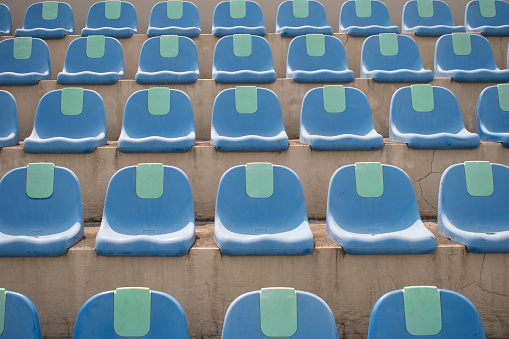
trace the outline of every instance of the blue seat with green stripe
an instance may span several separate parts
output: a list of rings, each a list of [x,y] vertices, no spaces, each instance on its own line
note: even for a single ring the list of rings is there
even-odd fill
[[[86,25],[82,30],[82,36],[101,35],[117,38],[128,38],[137,33],[137,17],[135,8],[130,2],[115,0],[108,0],[95,3],[90,7],[86,21]]]
[[[440,0],[410,0],[403,6],[402,27],[402,33],[414,33],[418,36],[439,36],[456,32],[464,32],[466,31],[464,26],[455,26],[451,11],[447,3]]]
[[[313,0],[288,0],[282,2],[278,8],[276,20],[276,33],[280,34],[284,37],[294,37],[307,34],[323,34],[330,35],[334,32],[328,22],[324,6],[319,1]]]
[[[258,3],[254,1],[244,0],[230,0],[220,2],[216,7],[214,11],[212,26],[212,33],[217,37],[222,37],[227,35],[240,34],[249,34],[263,36],[266,34],[262,10]]]
[[[466,5],[465,12],[465,24],[467,32],[480,33],[485,36],[509,36],[509,3],[501,0],[473,0]]]
[[[151,11],[147,33],[148,37],[153,37],[163,35],[173,35],[186,36],[192,38],[197,37],[201,32],[200,16],[196,6],[193,2],[178,0],[180,1],[171,0],[167,1],[163,1],[155,4]]]
[[[41,339],[42,337],[38,313],[32,301],[25,296],[19,293],[8,291],[4,288],[0,288],[0,339],[22,338],[25,339]]]
[[[68,35],[74,35],[74,18],[72,9],[70,5],[64,2],[50,1],[41,2],[35,3],[29,6],[25,14],[22,28],[15,31],[15,36],[29,36],[44,39],[60,39]]]
[[[495,86],[489,86],[482,91],[479,97],[477,111],[477,132],[482,140],[486,141],[499,142],[503,143],[504,147],[509,148],[509,84],[500,84]]]
[[[376,35],[382,33],[400,33],[399,27],[392,25],[390,16],[387,7],[383,2],[376,0],[350,0],[343,3],[340,14],[339,25],[339,33],[346,33],[351,36],[364,37],[372,35]]]
[[[0,36],[11,36],[12,34],[12,23],[11,14],[10,10],[8,6],[4,4],[0,4]]]

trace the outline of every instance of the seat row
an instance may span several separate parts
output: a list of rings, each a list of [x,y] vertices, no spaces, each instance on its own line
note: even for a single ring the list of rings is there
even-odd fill
[[[379,298],[373,307],[369,323],[368,339],[409,338],[416,336],[425,336],[431,338],[459,338],[466,337],[485,338],[483,326],[477,309],[467,298],[456,292],[431,286],[411,286],[389,292]],[[222,339],[260,339],[268,337],[286,337],[298,339],[310,338],[337,339],[338,335],[334,315],[326,302],[314,294],[289,288],[272,287],[246,293],[236,298],[229,306],[224,319],[222,331]],[[188,326],[184,310],[177,300],[166,293],[138,287],[123,287],[115,290],[100,293],[90,298],[81,308],[75,323],[73,335],[74,339],[87,338],[106,339],[127,337],[152,338],[161,338],[169,335],[176,339],[189,339]],[[32,302],[22,294],[0,289],[0,305],[6,311],[0,320],[5,338],[22,337],[28,339],[42,339],[37,310]]]

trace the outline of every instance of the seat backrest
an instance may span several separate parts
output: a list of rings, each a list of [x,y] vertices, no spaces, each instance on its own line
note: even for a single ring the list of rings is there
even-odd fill
[[[192,27],[201,28],[199,12],[195,4],[188,1],[181,1],[182,5],[180,5],[180,1],[164,1],[155,4],[151,11],[149,22],[149,27],[153,27],[162,28],[175,26],[176,27]]]
[[[341,41],[337,37],[318,34],[309,34],[294,38],[289,45],[287,61],[287,66],[294,70],[305,70],[309,71],[318,70],[343,70],[348,69],[347,59],[344,47]]]
[[[0,36],[11,36],[12,34],[12,23],[11,14],[10,10],[8,6],[4,4],[0,4]]]
[[[451,10],[447,3],[440,0],[421,1],[411,0],[404,5],[402,17],[402,23],[403,27],[411,28],[418,26],[424,26],[426,27],[442,25],[449,26],[454,26],[454,22]]]
[[[505,1],[499,0],[483,1],[475,0],[470,2],[466,5],[465,12],[465,25],[467,29],[472,28],[474,29],[483,26],[504,26],[509,25],[509,4]]]
[[[0,111],[0,121],[3,121],[0,125],[0,138],[5,138],[14,133],[15,137],[15,144],[19,143],[19,132],[18,111],[16,101],[12,94],[4,90],[0,90],[0,107],[3,107]]]
[[[5,288],[0,288],[0,308],[2,311],[0,318],[0,338],[5,339],[13,338],[36,339],[40,339],[42,338],[38,314],[36,309],[32,301],[22,294],[5,290]]]
[[[215,8],[213,16],[212,29],[219,27],[231,27],[240,26],[253,27],[264,26],[263,14],[260,5],[254,1],[248,1],[236,0],[232,1],[221,1]]]
[[[411,37],[403,35],[398,35],[394,33],[388,33],[368,37],[364,42],[361,53],[361,67],[366,67],[367,70],[382,70],[391,71],[401,69],[421,70],[423,68],[419,49],[417,44]]]
[[[124,60],[122,46],[119,41],[114,38],[101,36],[91,36],[78,38],[72,41],[68,47],[64,63],[64,72],[75,73],[85,71],[89,71],[102,73],[107,72],[117,72],[124,71]]]
[[[69,4],[62,2],[45,1],[43,2],[35,3],[29,6],[25,14],[23,25],[23,29],[46,28],[48,29],[63,28],[72,30],[72,34],[74,34],[74,20],[72,8]]]
[[[89,10],[86,23],[86,28],[104,28],[102,27],[119,28],[129,27],[137,30],[137,16],[135,7],[129,2],[113,0],[109,0],[105,1],[101,1],[93,4]]]
[[[274,68],[272,54],[270,46],[266,39],[259,36],[243,34],[238,34],[231,36],[226,36],[220,39],[216,44],[213,61],[213,69],[233,71],[242,70],[265,71]]]
[[[375,25],[380,26],[391,26],[391,20],[387,6],[383,2],[376,0],[366,1],[354,0],[350,0],[343,3],[340,14],[340,19],[339,23],[341,28],[347,28],[353,26],[358,26],[363,27]]]
[[[482,91],[479,97],[477,112],[477,132],[480,136],[482,140],[494,141],[486,135],[486,132],[497,133],[503,133],[509,135],[509,84],[500,84],[495,86],[489,86]]]
[[[497,69],[492,49],[488,40],[482,36],[474,34],[462,33],[453,33],[444,35],[437,40],[435,50],[435,70],[437,66],[444,70],[467,70],[486,69],[493,70]]]
[[[286,0],[279,5],[276,20],[276,32],[278,28],[287,27],[315,26],[317,27],[328,26],[328,23],[325,9],[320,2],[313,0]]]
[[[0,65],[0,73],[6,72],[23,73],[29,73],[33,72],[42,73],[49,72],[51,75],[51,66],[49,50],[47,43],[42,39],[26,37],[18,37],[20,38],[7,39],[0,42]]]
[[[139,66],[140,70],[147,72],[156,72],[165,70],[179,72],[199,70],[199,63],[197,49],[193,40],[185,36],[168,35],[164,35],[147,39],[142,47],[140,55]]]

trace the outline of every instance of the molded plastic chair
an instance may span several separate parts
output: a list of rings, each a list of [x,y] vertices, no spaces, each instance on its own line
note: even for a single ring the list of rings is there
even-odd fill
[[[334,241],[343,247],[346,253],[353,254],[425,254],[432,253],[436,247],[435,237],[424,225],[421,220],[412,183],[407,174],[397,167],[378,163],[358,163],[339,168],[333,175],[330,182],[328,197],[326,223],[326,234]]]
[[[70,43],[66,54],[63,71],[57,74],[57,83],[65,85],[82,84],[89,85],[106,85],[113,84],[125,77],[123,51],[120,42],[114,38],[101,36],[89,36],[75,39]]]
[[[285,130],[281,106],[279,99],[275,93],[268,89],[252,87],[238,87],[224,90],[216,97],[213,108],[211,127],[211,142],[218,151],[228,152],[251,151],[259,152],[264,151],[280,152],[288,148],[288,137]]]
[[[92,5],[88,13],[86,24],[86,27],[82,29],[82,36],[97,35],[103,35],[115,38],[128,38],[137,33],[137,17],[135,7],[129,2],[114,0],[100,1]]]
[[[11,14],[10,10],[8,6],[4,4],[0,4],[0,36],[11,36],[12,34],[12,23]]]
[[[15,85],[35,85],[41,80],[51,80],[51,67],[49,49],[45,41],[37,38],[23,37],[21,38],[7,39],[0,42],[0,70],[0,85],[4,86]]]
[[[24,140],[23,148],[26,153],[89,153],[94,151],[96,147],[105,145],[107,140],[105,111],[103,99],[97,92],[78,88],[66,88],[62,90],[53,90],[44,95],[39,102],[31,135]]]
[[[263,14],[260,5],[253,1],[245,0],[221,1],[216,7],[214,11],[212,27],[212,33],[217,37],[221,37],[236,34],[249,34],[263,36],[267,33],[264,24]]]
[[[342,150],[372,150],[381,149],[384,143],[382,135],[378,134],[374,127],[370,106],[366,95],[361,91],[355,88],[346,88],[342,86],[325,86],[310,90],[304,97],[302,105],[300,123],[300,142],[311,146],[313,150],[323,151]]]
[[[199,77],[199,65],[197,49],[195,43],[189,37],[172,35],[174,36],[160,36],[147,39],[141,49],[138,72],[136,74],[136,82],[140,84],[190,84],[195,82]]]
[[[509,209],[507,209],[507,202],[509,198],[509,167],[499,164],[491,164],[487,162],[467,162],[450,166],[441,177],[438,202],[438,232],[446,237],[465,245],[470,252],[479,253],[509,253]]]
[[[66,168],[55,166],[50,163],[39,163],[9,171],[0,181],[0,256],[12,257],[27,256],[59,256],[65,254],[68,248],[72,246],[82,239],[84,235],[83,220],[83,211],[80,186],[77,177],[73,172]]]
[[[13,95],[6,91],[0,90],[0,107],[3,107],[0,111],[0,121],[3,121],[0,125],[0,148],[19,144],[19,132],[18,113],[16,101]]]
[[[111,179],[107,190],[102,221],[96,240],[96,250],[98,254],[106,256],[181,256],[186,254],[195,241],[195,224],[192,192],[188,177],[179,168],[158,164],[141,164],[127,167],[116,172]]]
[[[309,35],[296,37],[290,43],[288,51],[286,77],[291,78],[300,83],[333,83],[335,82],[346,83],[354,81],[354,72],[348,68],[347,60],[345,50],[341,41],[337,37],[319,35]]]
[[[387,7],[383,2],[376,0],[366,1],[351,0],[344,2],[341,8],[339,24],[339,33],[347,33],[351,36],[365,37],[382,33],[400,33],[399,27],[392,25],[389,13]]]
[[[313,0],[288,0],[281,3],[278,8],[276,22],[276,33],[280,33],[285,37],[294,37],[299,35],[312,34],[321,34],[332,35],[333,31],[331,27],[328,24],[326,13],[324,7],[320,2]]]
[[[74,18],[72,9],[70,5],[64,2],[58,2],[46,1],[44,2],[35,3],[29,6],[25,14],[22,29],[17,29],[15,33],[16,36],[29,36],[44,39],[60,39],[68,35],[74,35]]]
[[[403,339],[424,338],[473,338],[484,339],[485,335],[480,317],[474,305],[467,299],[459,293],[430,286],[415,286],[389,292],[382,296],[375,304],[371,313],[368,334],[368,339],[380,339],[399,338]]]
[[[313,246],[313,237],[308,222],[302,186],[298,177],[292,170],[286,167],[264,163],[252,163],[231,168],[225,172],[220,181],[216,201],[215,226],[214,239],[223,254],[235,256],[268,255],[305,255],[311,253]]]
[[[186,36],[192,38],[197,37],[201,32],[200,18],[198,10],[194,3],[187,1],[180,1],[172,0],[170,1],[165,1],[155,4],[151,11],[147,33],[149,37],[164,35],[173,35]]]
[[[124,113],[121,132],[118,142],[118,147],[121,152],[128,153],[177,152],[188,152],[196,142],[193,109],[191,101],[187,94],[179,90],[164,88],[153,88],[148,90],[140,90],[131,95],[127,101]]]
[[[481,138],[475,133],[471,133],[465,128],[458,102],[454,94],[446,88],[427,85],[413,85],[398,89],[393,96],[391,102],[389,125],[389,140],[397,142],[407,143],[410,148],[419,149],[470,149],[479,147]]]
[[[467,5],[465,11],[465,24],[467,32],[480,33],[485,36],[509,36],[509,3],[500,0],[484,1],[477,1],[470,1]]]
[[[435,77],[447,77],[459,82],[505,82],[509,81],[509,69],[501,70],[497,68],[491,46],[488,40],[480,35],[464,33],[454,33],[440,37],[437,41],[435,49],[434,67],[435,69]]]
[[[509,85],[505,84],[504,85],[492,86],[485,88],[481,93],[479,97],[477,112],[477,132],[479,135],[481,140],[497,142],[502,142],[505,147],[509,148]]]
[[[417,44],[411,37],[389,33],[367,37],[363,44],[361,55],[361,78],[372,78],[377,82],[412,82],[416,83],[429,82],[433,81],[433,72],[430,70],[425,70],[423,67],[419,50]]]
[[[37,339],[41,339],[42,337],[38,314],[36,309],[32,301],[22,294],[5,290],[5,288],[0,288],[0,307],[2,310],[2,316],[0,320],[2,331],[0,338],[5,339],[14,338]]]
[[[338,335],[333,314],[327,304],[319,297],[309,292],[297,291],[292,288],[264,288],[260,291],[255,291],[243,294],[234,300],[230,305],[226,313],[223,326],[222,339],[234,339],[238,338],[251,339],[263,339],[269,337],[288,337],[296,339],[310,338],[337,339]]]
[[[410,0],[403,6],[402,25],[402,33],[414,33],[418,36],[439,36],[456,32],[465,32],[466,30],[464,26],[455,26],[451,11],[447,3],[439,0],[426,0],[422,1]]]
[[[175,339],[189,339],[186,317],[182,307],[174,297],[162,292],[152,291],[147,288],[126,287],[128,288],[119,288],[115,291],[110,291],[97,294],[88,300],[81,308],[75,324],[73,338],[78,339],[92,338],[101,339],[120,339],[126,337],[138,337],[148,339],[162,338],[170,336]]]
[[[242,35],[226,36],[220,39],[216,44],[213,61],[212,77],[219,83],[242,83],[246,84],[259,83],[273,83],[276,79],[276,73],[274,69],[272,54],[269,43],[263,38],[259,36]]]

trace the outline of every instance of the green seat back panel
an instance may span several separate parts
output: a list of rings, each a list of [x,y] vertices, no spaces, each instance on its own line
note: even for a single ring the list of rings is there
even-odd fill
[[[453,50],[455,54],[460,56],[463,55],[470,55],[471,53],[471,42],[470,35],[467,33],[452,33],[452,36]]]
[[[273,165],[270,163],[249,163],[245,165],[246,183],[246,192],[250,198],[268,198],[272,196],[274,188],[273,187]]]
[[[433,0],[417,0],[418,14],[420,17],[425,18],[430,18],[434,16]]]
[[[371,17],[372,13],[371,4],[371,0],[355,0],[355,5],[356,13],[357,17],[362,18],[367,18]]]
[[[345,87],[341,85],[327,85],[323,87],[323,96],[324,108],[327,113],[343,113],[346,109],[346,100]]]
[[[26,192],[28,197],[35,199],[42,199],[49,198],[53,194],[54,182],[54,173],[55,165],[52,163],[32,163],[27,166],[27,171]]]
[[[260,306],[260,320],[261,330],[264,335],[268,337],[292,337],[297,331],[297,292],[292,288],[264,288],[259,292]]]
[[[152,115],[165,115],[170,112],[171,104],[171,92],[169,88],[161,88],[150,88],[148,91],[148,112]]]
[[[230,14],[231,18],[237,19],[241,19],[245,17],[246,15],[246,5],[245,0],[230,0]]]
[[[438,288],[430,286],[415,286],[411,287],[405,287],[403,290],[404,308],[406,328],[411,335],[418,336],[432,336],[437,334],[441,331],[442,327],[440,292]]]
[[[5,325],[5,321],[6,301],[6,292],[5,288],[0,288],[0,335],[2,335],[4,331]]]
[[[399,54],[398,38],[397,34],[393,33],[383,33],[379,35],[379,39],[380,51],[383,56],[395,56]]]
[[[42,18],[45,20],[53,20],[57,19],[58,15],[58,1],[44,1],[42,7]]]
[[[325,53],[325,38],[323,34],[309,34],[307,35],[306,36],[306,44],[307,52],[308,56],[315,57],[320,57],[324,55]]]
[[[121,1],[117,0],[106,0],[105,5],[105,17],[112,20],[119,19],[121,15]]]
[[[160,198],[163,194],[164,174],[164,168],[163,164],[159,163],[145,163],[143,164],[138,164],[136,168],[136,193],[139,198],[144,199],[156,199]]]
[[[433,111],[434,107],[434,101],[433,86],[426,84],[421,84],[419,85],[411,85],[411,94],[413,110],[417,112],[429,112]]]
[[[93,35],[87,37],[86,46],[86,53],[88,58],[98,59],[103,57],[105,53],[105,36],[101,35]]]
[[[247,57],[251,55],[252,51],[252,38],[250,34],[234,34],[233,39],[233,45],[234,55],[238,57]]]
[[[356,190],[358,195],[363,198],[375,198],[379,197],[383,194],[384,190],[383,175],[383,169],[381,164],[377,162],[360,162],[355,164],[355,170]]]
[[[147,288],[118,288],[114,293],[114,329],[117,335],[125,337],[141,337],[148,334],[150,330],[151,308],[151,291]]]
[[[182,18],[183,16],[183,1],[181,0],[170,0],[168,1],[167,2],[167,17],[170,19],[177,20]]]
[[[509,84],[498,84],[497,86],[499,101],[500,108],[504,111],[509,112]]]
[[[252,114],[256,112],[258,108],[257,87],[253,86],[240,86],[235,88],[235,99],[236,111],[241,114]]]
[[[25,60],[30,58],[32,54],[32,38],[30,37],[16,37],[15,39],[14,37],[13,52],[13,57],[18,60]]]
[[[176,35],[164,35],[160,37],[160,56],[164,58],[173,58],[178,56],[179,50],[179,37]]]
[[[484,161],[464,161],[466,183],[467,191],[471,196],[490,196],[494,191],[494,184],[493,179],[492,168],[490,162]]]
[[[295,18],[307,18],[309,15],[309,7],[308,0],[293,0],[293,14]]]
[[[481,17],[482,16],[487,18],[491,18],[496,16],[496,9],[495,0],[479,0]]]
[[[83,88],[63,88],[61,94],[61,110],[62,114],[67,115],[73,116],[81,114],[83,110],[83,95],[84,91]]]

